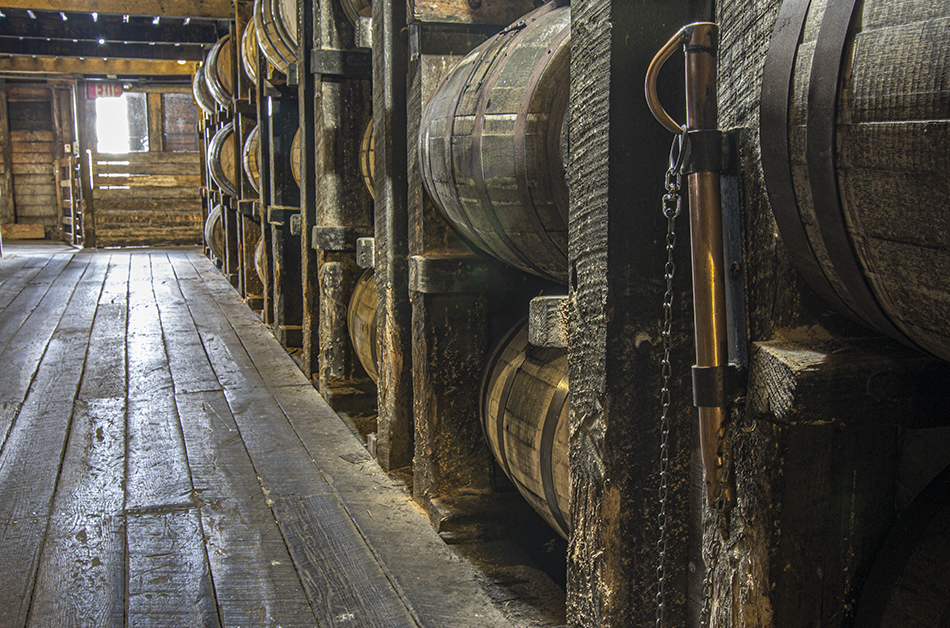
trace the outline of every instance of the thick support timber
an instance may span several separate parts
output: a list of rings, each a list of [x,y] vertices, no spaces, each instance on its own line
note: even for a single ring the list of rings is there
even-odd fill
[[[571,3],[572,25],[571,53],[569,211],[570,309],[568,359],[571,396],[570,464],[572,536],[568,553],[568,614],[572,626],[620,627],[653,624],[656,620],[658,469],[660,450],[660,372],[665,220],[660,210],[660,197],[672,136],[652,118],[643,95],[643,79],[651,59],[681,25],[711,17],[711,3],[702,1],[578,0]],[[690,507],[702,486],[691,486],[693,445],[692,399],[688,379],[692,356],[688,247],[682,245],[675,252],[677,275],[673,312],[673,374],[670,419],[665,576],[665,625],[687,625],[696,620],[701,602],[700,522],[691,517]],[[660,98],[676,119],[683,119],[682,66],[669,66],[660,77]],[[677,225],[677,242],[687,242],[688,227],[682,219]],[[692,576],[687,568],[691,560],[697,568]],[[653,192],[631,195],[631,189]]]
[[[401,32],[408,27],[405,3],[385,0],[373,0],[373,111],[375,142],[375,206],[376,282],[378,303],[379,369],[377,433],[377,459],[385,471],[410,466],[413,456],[413,411],[411,326],[412,312],[408,297],[408,245],[409,233],[407,163],[408,144],[407,131],[407,77],[409,60],[407,43]]]

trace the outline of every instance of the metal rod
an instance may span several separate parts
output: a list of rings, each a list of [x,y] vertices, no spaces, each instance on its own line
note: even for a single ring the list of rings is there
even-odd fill
[[[701,367],[728,367],[728,347],[723,252],[720,174],[714,170],[688,174],[692,262],[696,366]],[[687,131],[717,130],[716,58],[717,28],[714,23],[698,23],[693,25],[686,43],[686,75]],[[726,407],[698,407],[705,487],[710,505],[722,498],[727,509],[735,504],[735,487],[732,474],[725,486],[721,486],[721,470],[724,460],[723,441],[729,417]]]

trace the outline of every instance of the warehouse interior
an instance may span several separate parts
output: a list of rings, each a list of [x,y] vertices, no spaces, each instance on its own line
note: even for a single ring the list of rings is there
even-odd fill
[[[744,628],[950,626],[950,367],[950,13],[950,6],[924,0],[149,0],[140,1],[0,0],[0,497],[0,626],[353,626],[381,628],[710,626]]]

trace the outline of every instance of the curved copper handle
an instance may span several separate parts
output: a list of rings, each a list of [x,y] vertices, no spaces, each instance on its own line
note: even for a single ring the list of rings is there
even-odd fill
[[[645,79],[645,94],[647,103],[656,120],[669,131],[677,135],[683,133],[684,126],[677,123],[667,112],[660,103],[656,88],[659,74],[662,67],[679,46],[687,44],[690,40],[696,27],[702,25],[706,25],[710,23],[698,22],[682,27],[655,55],[648,67]]]

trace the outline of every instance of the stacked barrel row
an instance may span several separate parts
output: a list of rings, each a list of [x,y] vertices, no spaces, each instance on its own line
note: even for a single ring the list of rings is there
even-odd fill
[[[688,366],[691,344],[686,283],[675,285],[673,354],[684,360],[662,393],[660,366],[665,221],[658,213],[667,154],[639,100],[644,44],[673,23],[653,13],[695,16],[697,5],[681,0],[633,19],[634,3],[513,0],[505,3],[371,3],[367,0],[256,0],[252,14],[212,49],[194,81],[195,98],[206,111],[208,250],[334,408],[351,416],[383,468],[411,482],[414,496],[440,526],[450,526],[468,512],[514,511],[518,492],[546,523],[536,534],[574,542],[570,566],[576,625],[610,607],[604,626],[645,623],[638,602],[644,572],[652,579],[656,567],[642,565],[657,512],[676,523],[668,555],[699,565],[696,503],[690,481],[674,475],[690,465]],[[764,58],[740,76],[721,76],[723,105],[754,98],[731,123],[743,129],[727,138],[725,184],[739,256],[729,273],[745,282],[749,309],[729,329],[760,344],[758,358],[803,330],[844,343],[879,332],[945,360],[950,358],[945,271],[950,241],[938,208],[946,200],[947,10],[922,3],[753,0],[782,26],[754,45],[733,32],[725,59]],[[811,389],[789,383],[803,376],[794,366],[750,381],[751,405],[776,396],[796,400]],[[673,498],[654,504],[660,437],[672,453],[662,468]],[[778,539],[775,565],[825,560],[787,550]],[[822,426],[841,420],[832,402],[816,416],[791,418]],[[672,437],[657,427],[661,398],[671,404]],[[676,251],[676,282],[689,276],[683,244]],[[740,490],[757,486],[748,464],[739,464]],[[680,96],[681,76],[663,76],[664,93]],[[671,588],[691,579],[681,565],[669,567]],[[879,539],[861,531],[848,541],[875,548]],[[668,613],[685,616],[686,584]],[[716,5],[727,21],[740,14],[731,0]],[[870,363],[836,355],[852,374]],[[790,496],[795,487],[774,485],[775,495]],[[478,529],[490,529],[506,517],[497,514]],[[782,446],[758,435],[768,452]],[[782,575],[749,575],[756,584]],[[830,307],[861,324],[843,323]],[[744,534],[759,520],[741,519]],[[839,589],[853,591],[861,583],[849,580]],[[762,77],[761,91],[744,86]],[[820,351],[810,343],[799,357]],[[766,535],[752,532],[749,547]]]

